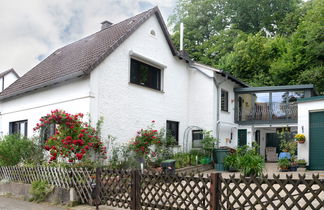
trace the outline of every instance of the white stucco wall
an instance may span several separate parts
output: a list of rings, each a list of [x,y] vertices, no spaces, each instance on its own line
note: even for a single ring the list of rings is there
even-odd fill
[[[220,124],[219,122],[220,135],[219,140],[220,138],[220,146],[237,147],[237,138],[238,126],[235,122],[234,120],[235,114],[235,97],[234,88],[239,86],[237,84],[228,79],[224,80],[225,79],[222,75],[216,74],[216,79],[218,82],[225,81],[220,84],[220,90],[217,98],[219,101],[219,109],[221,109],[221,90],[224,90],[228,92],[228,111],[224,111],[220,110]]]
[[[215,136],[215,126],[216,120],[215,107],[215,88],[213,82],[213,71],[205,69],[200,66],[195,66],[206,74],[205,75],[193,68],[188,68],[190,81],[188,89],[189,93],[188,102],[188,115],[189,119],[187,132],[188,134],[188,147],[192,149],[192,130],[200,130],[195,126],[197,126],[204,130],[212,130]]]
[[[89,78],[80,79],[63,83],[30,93],[22,95],[2,101],[0,105],[1,110],[0,131],[3,136],[9,133],[9,123],[11,122],[23,120],[28,120],[28,130],[27,132],[29,137],[33,136],[33,129],[39,121],[40,117],[44,116],[51,111],[55,109],[62,109],[73,114],[81,112],[84,113],[89,113],[90,98],[89,91]]]
[[[16,75],[14,73],[10,72],[4,76],[4,89],[5,89],[18,79]]]
[[[298,103],[298,133],[301,133],[305,135],[306,139],[305,143],[303,144],[298,144],[298,159],[305,159],[308,165],[309,161],[309,131],[310,133],[309,126],[309,113],[312,112],[324,111],[324,100],[318,100],[316,101],[312,101],[302,102]]]
[[[4,90],[2,89],[5,89],[18,79],[18,77],[16,76],[17,75],[11,72],[8,73],[2,77],[0,79],[0,92]]]
[[[95,120],[100,116],[104,116],[104,123],[102,132],[103,136],[111,135],[117,137],[119,142],[126,142],[136,135],[137,130],[148,126],[152,120],[156,120],[156,128],[166,127],[166,120],[179,121],[179,141],[182,142],[184,131],[188,125],[188,100],[189,74],[184,61],[173,56],[155,16],[153,16],[142,25],[91,73],[90,83],[92,92],[95,98],[91,99],[91,112]],[[163,71],[163,91],[159,91],[129,83],[130,73],[130,50],[158,63],[165,65],[166,67]],[[149,35],[152,29],[156,31],[156,36]]]

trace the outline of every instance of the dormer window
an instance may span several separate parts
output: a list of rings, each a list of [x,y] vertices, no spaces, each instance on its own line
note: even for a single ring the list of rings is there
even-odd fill
[[[161,69],[156,67],[137,60],[131,58],[130,82],[134,84],[135,84],[147,87],[158,90],[161,90]]]

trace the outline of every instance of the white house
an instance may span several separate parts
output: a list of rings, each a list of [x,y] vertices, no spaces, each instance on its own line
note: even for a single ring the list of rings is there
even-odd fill
[[[184,54],[179,52],[174,48],[158,8],[154,8],[116,24],[112,24],[107,21],[103,22],[101,30],[96,33],[57,50],[24,75],[0,94],[1,106],[1,134],[18,133],[33,136],[33,129],[40,118],[55,109],[62,109],[72,113],[90,113],[93,122],[96,122],[101,116],[105,117],[102,132],[103,137],[110,135],[117,137],[119,142],[126,142],[136,135],[137,130],[148,126],[152,120],[156,121],[156,128],[164,127],[174,135],[182,149],[187,151],[193,147],[199,146],[199,135],[195,135],[197,130],[205,129],[210,130],[221,140],[220,145],[236,146],[237,138],[237,124],[234,124],[234,88],[248,87],[247,85],[223,71],[190,61]]]
[[[315,95],[313,85],[282,86],[270,87],[250,87],[229,74],[217,69],[191,61],[185,54],[175,49],[158,8],[154,8],[116,24],[104,20],[101,30],[91,35],[57,50],[0,93],[1,111],[0,130],[1,134],[19,133],[29,136],[33,136],[33,129],[40,118],[55,109],[62,109],[70,113],[89,113],[94,123],[103,115],[104,121],[102,132],[103,137],[110,135],[117,137],[119,142],[126,142],[136,135],[136,131],[149,125],[155,119],[157,128],[165,127],[177,140],[181,150],[188,151],[192,148],[200,146],[201,135],[196,134],[202,129],[212,130],[220,145],[234,147],[251,143],[255,141],[261,145],[260,152],[268,160],[267,147],[279,148],[279,141],[275,134],[284,128],[296,133],[302,126],[307,133],[308,110],[318,109],[319,105],[324,109],[323,104],[314,103],[314,107],[306,105],[307,109],[300,103],[297,110],[297,101]],[[298,157],[308,159],[311,148],[307,143],[298,147]],[[314,158],[311,162],[322,160]],[[323,163],[319,168],[324,169]]]

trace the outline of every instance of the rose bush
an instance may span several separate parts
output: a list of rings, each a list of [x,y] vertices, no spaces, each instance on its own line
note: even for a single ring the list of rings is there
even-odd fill
[[[154,152],[152,152],[151,147],[153,145],[160,145],[161,143],[161,136],[160,136],[158,131],[154,129],[154,125],[155,121],[152,121],[152,124],[146,129],[142,129],[138,131],[136,137],[132,139],[129,145],[129,148],[137,154],[138,156],[143,157],[148,156],[146,155],[152,154],[154,157]]]
[[[83,114],[81,113],[73,115],[66,112],[62,110],[55,110],[40,119],[40,123],[37,123],[33,131],[40,131],[44,127],[54,124],[56,125],[56,131],[54,135],[48,138],[45,142],[44,149],[50,152],[50,157],[49,161],[55,161],[60,157],[65,160],[71,163],[77,161],[81,161],[93,151],[94,153],[99,154],[99,158],[106,158],[106,149],[103,145],[98,134],[97,130],[86,123],[82,122]]]

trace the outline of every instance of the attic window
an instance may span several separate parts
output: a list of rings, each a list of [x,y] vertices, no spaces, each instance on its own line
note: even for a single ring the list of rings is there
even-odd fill
[[[150,32],[150,33],[152,36],[156,36],[156,32],[152,29]]]

